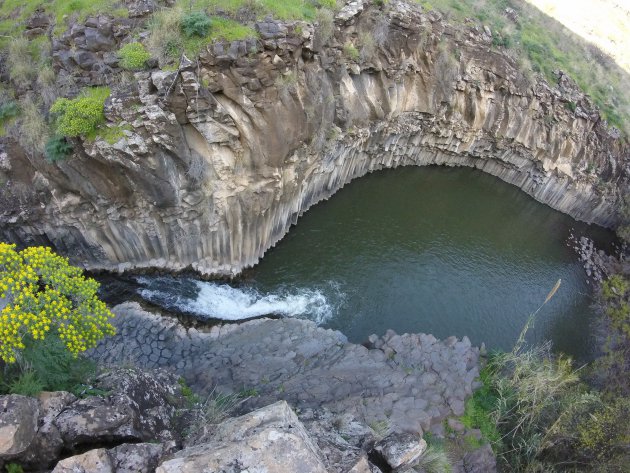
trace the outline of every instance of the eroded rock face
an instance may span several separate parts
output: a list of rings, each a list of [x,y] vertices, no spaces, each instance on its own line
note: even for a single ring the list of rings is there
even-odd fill
[[[436,164],[475,167],[520,187],[534,198],[576,218],[612,227],[616,223],[615,207],[620,191],[628,187],[629,170],[628,146],[604,124],[589,100],[561,73],[557,88],[542,82],[530,83],[507,55],[491,49],[491,37],[479,27],[456,30],[434,13],[424,13],[419,6],[391,0],[381,9],[353,0],[338,13],[335,35],[324,45],[311,25],[266,20],[256,25],[262,39],[210,45],[197,61],[184,61],[180,70],[136,73],[136,83],[115,88],[105,110],[110,125],[123,126],[125,137],[112,145],[99,139],[91,143],[77,143],[74,157],[53,165],[29,155],[5,139],[2,172],[8,181],[1,194],[0,239],[26,243],[50,243],[88,268],[124,270],[136,267],[193,268],[205,274],[234,274],[255,263],[311,205],[330,196],[348,182],[369,172],[395,166]],[[67,32],[81,43],[80,57],[63,59],[63,54],[80,54],[59,45],[58,60],[66,73],[97,84],[108,50],[107,21],[98,19]],[[375,38],[374,50],[364,50],[356,38],[365,31]],[[359,59],[345,56],[343,45],[355,41]]]
[[[285,473],[327,473],[316,448],[302,424],[286,402],[280,401],[241,417],[230,419],[220,424],[212,440],[208,443],[185,449],[177,453],[174,458],[163,463],[157,468],[156,473],[194,473],[202,471],[211,471],[227,473],[247,471]]]

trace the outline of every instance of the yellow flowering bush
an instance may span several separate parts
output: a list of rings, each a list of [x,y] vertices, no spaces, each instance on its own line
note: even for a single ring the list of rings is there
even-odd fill
[[[93,279],[84,277],[81,270],[70,265],[67,259],[54,254],[48,247],[30,247],[20,251],[16,251],[15,245],[0,243],[0,297],[6,304],[0,315],[0,359],[7,363],[14,363],[20,351],[25,349],[25,338],[29,337],[36,341],[44,340],[50,333],[62,340],[69,352],[76,356],[80,353],[95,346],[98,341],[105,336],[114,334],[116,329],[108,322],[113,315],[95,293],[100,285]]]

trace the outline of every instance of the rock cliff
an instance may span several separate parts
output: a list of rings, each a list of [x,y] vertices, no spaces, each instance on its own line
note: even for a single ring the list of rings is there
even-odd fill
[[[436,13],[396,0],[382,6],[354,0],[338,11],[330,38],[317,24],[265,20],[255,24],[260,39],[212,44],[197,58],[185,58],[176,72],[156,69],[136,73],[133,81],[115,82],[105,110],[108,123],[122,128],[124,135],[113,144],[101,139],[77,142],[72,158],[52,164],[8,139],[1,140],[0,167],[5,184],[0,203],[0,239],[29,244],[46,242],[88,268],[118,270],[150,267],[177,270],[190,267],[209,275],[232,275],[255,263],[313,203],[328,198],[351,180],[375,170],[405,165],[472,166],[517,186],[536,199],[581,220],[614,227],[617,219],[615,206],[630,177],[629,148],[614,129],[608,128],[592,105],[567,76],[559,72],[557,86],[525,76],[511,56],[492,47],[492,31],[473,25],[454,28]],[[74,27],[52,46],[57,78],[74,77],[76,84],[93,85],[112,81],[118,70],[112,52],[134,28],[112,24],[113,19],[99,16]]]

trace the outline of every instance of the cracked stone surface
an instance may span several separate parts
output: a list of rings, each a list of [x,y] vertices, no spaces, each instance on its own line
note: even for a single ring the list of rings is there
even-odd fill
[[[243,405],[243,409],[253,409],[284,399],[298,409],[325,407],[335,414],[350,413],[369,426],[381,426],[391,432],[423,433],[449,416],[463,414],[465,399],[473,392],[478,374],[479,350],[465,337],[461,340],[452,337],[441,341],[431,335],[417,334],[398,335],[389,330],[383,337],[372,336],[366,346],[349,343],[341,332],[320,328],[310,321],[294,319],[259,319],[236,325],[215,326],[205,331],[184,327],[175,319],[147,312],[136,303],[128,302],[115,307],[117,335],[104,340],[90,354],[97,361],[110,364],[131,363],[147,368],[172,367],[201,395],[210,393],[212,389],[229,392],[255,388],[256,394]]]

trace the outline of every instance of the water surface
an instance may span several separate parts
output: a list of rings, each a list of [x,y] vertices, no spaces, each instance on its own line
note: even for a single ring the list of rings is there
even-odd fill
[[[276,247],[268,251],[257,267],[247,271],[237,287],[198,281],[182,280],[190,294],[173,299],[170,280],[146,282],[145,296],[155,302],[169,301],[203,317],[232,319],[273,313],[312,318],[326,327],[341,330],[352,341],[362,343],[372,332],[381,335],[390,328],[398,332],[425,332],[440,337],[468,335],[474,344],[485,342],[489,348],[511,349],[530,313],[536,310],[559,278],[563,283],[554,297],[540,312],[530,336],[531,341],[552,340],[556,349],[585,359],[593,346],[590,286],[574,251],[566,245],[570,233],[589,236],[606,245],[612,235],[601,228],[582,224],[532,199],[515,187],[473,169],[428,167],[381,171],[356,180],[328,200],[311,208]]]

